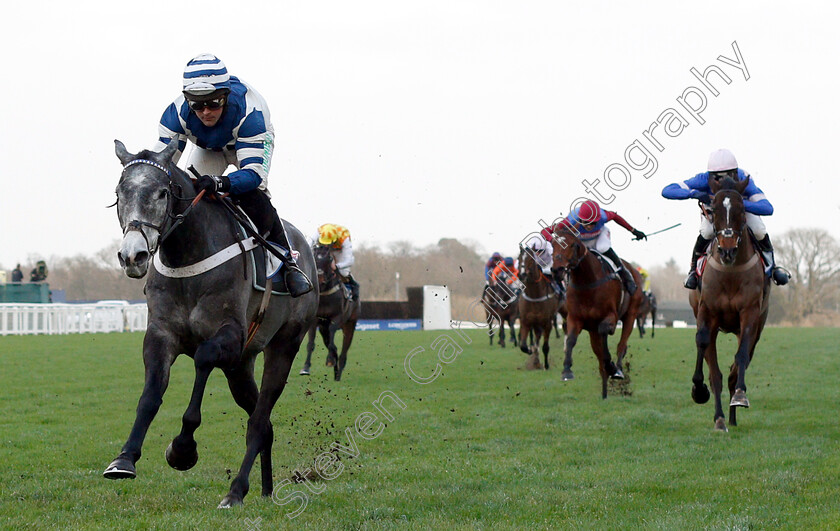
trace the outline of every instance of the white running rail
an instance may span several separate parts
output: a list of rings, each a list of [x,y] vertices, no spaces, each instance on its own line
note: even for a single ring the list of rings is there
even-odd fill
[[[145,331],[148,320],[147,304],[108,303],[86,304],[46,304],[0,303],[0,335],[18,335],[88,333]]]

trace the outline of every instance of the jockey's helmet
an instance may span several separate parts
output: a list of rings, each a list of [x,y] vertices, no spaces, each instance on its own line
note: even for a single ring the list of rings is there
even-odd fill
[[[737,169],[738,165],[734,156],[728,149],[720,149],[711,153],[708,162],[707,170],[710,172],[723,172]]]
[[[323,224],[319,229],[319,243],[323,245],[329,245],[333,243],[337,240],[338,236],[338,231],[335,225],[331,224]]]
[[[601,216],[601,210],[599,205],[594,201],[588,200],[583,202],[579,208],[578,215],[581,222],[585,224],[589,224],[597,222]]]
[[[514,265],[514,261],[512,257],[506,257],[505,256],[504,261],[505,266],[510,267],[511,267]]]
[[[494,252],[490,258],[496,261],[497,261],[502,259],[502,255],[498,252]]]
[[[221,97],[230,92],[230,76],[224,63],[213,54],[200,54],[189,61],[185,68],[183,78],[183,92],[186,99],[192,101],[207,101]]]

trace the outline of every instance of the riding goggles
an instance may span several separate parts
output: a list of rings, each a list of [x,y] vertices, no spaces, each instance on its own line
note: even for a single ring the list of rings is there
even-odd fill
[[[211,110],[216,110],[221,108],[224,106],[226,98],[224,97],[219,98],[207,101],[188,101],[189,105],[192,110],[197,112],[203,110],[205,107]]]

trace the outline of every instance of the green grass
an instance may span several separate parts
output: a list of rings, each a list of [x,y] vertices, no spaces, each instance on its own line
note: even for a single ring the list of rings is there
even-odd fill
[[[273,413],[275,484],[307,466],[336,440],[347,445],[346,430],[362,412],[377,412],[372,403],[384,391],[392,391],[406,404],[404,411],[386,402],[395,419],[372,441],[355,435],[359,457],[342,459],[343,472],[334,480],[313,482],[306,510],[292,521],[287,516],[298,504],[280,505],[259,496],[259,463],[251,474],[251,490],[242,509],[216,510],[243,456],[246,418],[233,402],[221,372],[211,375],[198,434],[200,461],[190,472],[170,470],[162,455],[178,429],[192,386],[192,361],[182,356],[175,365],[165,401],[147,436],[136,480],[108,481],[100,475],[127,438],[143,382],[140,333],[0,338],[0,392],[4,411],[0,423],[0,527],[74,529],[247,529],[259,518],[259,529],[507,529],[837,529],[840,525],[840,430],[837,419],[839,329],[767,329],[747,376],[751,409],[739,411],[739,425],[726,434],[713,431],[713,404],[696,405],[689,398],[694,359],[693,330],[662,329],[655,339],[633,337],[630,346],[631,395],[601,399],[597,364],[584,337],[576,349],[574,382],[561,382],[562,342],[552,337],[553,368],[549,371],[523,371],[525,357],[517,350],[491,347],[481,331],[470,332],[471,345],[449,332],[465,350],[434,381],[423,386],[407,378],[403,364],[407,353],[418,346],[427,349],[413,359],[416,374],[431,375],[434,356],[430,343],[443,332],[370,332],[357,334],[343,382],[333,382],[320,346],[313,358],[313,376],[299,377],[302,355],[296,360],[290,382]],[[735,342],[727,336],[718,341],[724,366],[731,362]]]

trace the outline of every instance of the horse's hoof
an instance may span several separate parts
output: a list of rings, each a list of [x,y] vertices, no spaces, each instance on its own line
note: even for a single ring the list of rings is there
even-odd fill
[[[703,404],[707,403],[710,398],[710,393],[707,385],[703,383],[701,388],[693,384],[691,395],[695,403],[699,404]]]
[[[736,389],[731,399],[730,406],[733,406],[749,408],[749,402],[747,398],[744,390],[740,389]]]
[[[129,460],[122,457],[118,457],[109,465],[103,473],[103,476],[108,479],[132,479],[136,478],[136,469],[133,463]]]
[[[616,372],[612,375],[610,377],[611,379],[618,380],[624,380],[625,376],[621,370],[621,369],[616,368]]]
[[[723,432],[728,432],[728,428],[726,426],[724,419],[721,417],[715,420],[715,430]]]
[[[244,505],[243,500],[240,498],[234,497],[230,495],[226,495],[220,503],[217,508],[222,509],[227,509],[231,508],[235,506],[240,506]]]
[[[304,368],[300,371],[299,375],[310,375],[310,369],[308,368]]]
[[[336,358],[330,357],[328,357],[325,363],[326,367],[334,367],[336,364]]]
[[[194,440],[189,444],[184,445],[179,443],[179,450],[174,449],[175,440],[173,440],[166,449],[165,456],[167,463],[174,469],[181,471],[185,471],[190,469],[197,463],[198,459],[197,445]]]
[[[566,371],[564,370],[562,374],[562,380],[565,381],[569,381],[574,379],[575,378],[573,372],[570,370]]]

